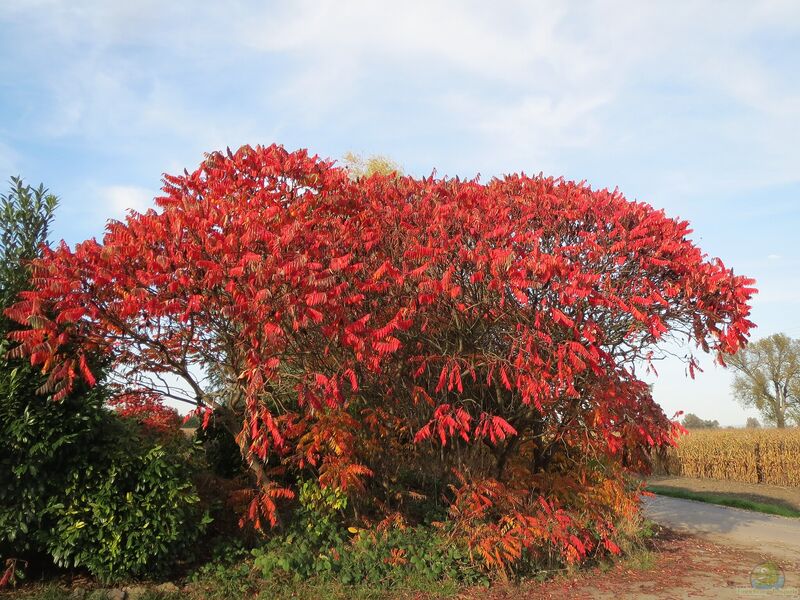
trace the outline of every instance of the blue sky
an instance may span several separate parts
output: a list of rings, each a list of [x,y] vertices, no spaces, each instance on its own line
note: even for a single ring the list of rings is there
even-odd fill
[[[280,142],[290,149],[305,147],[323,156],[340,157],[346,152],[388,154],[410,173],[489,177],[518,170],[584,179],[597,187],[619,187],[629,198],[643,200],[691,221],[700,247],[739,272],[757,278],[760,292],[754,304],[755,337],[781,331],[800,337],[800,15],[799,1],[733,2],[530,2],[380,1],[251,2],[149,1],[117,2],[19,0],[0,4],[0,177],[20,174],[33,183],[42,181],[63,198],[54,235],[71,243],[102,234],[105,219],[147,207],[160,186],[161,173],[195,168],[207,151],[246,144]],[[707,361],[707,372],[690,381],[679,363],[665,361],[655,384],[655,397],[670,414],[679,409],[738,425],[748,416],[730,396],[730,374]]]

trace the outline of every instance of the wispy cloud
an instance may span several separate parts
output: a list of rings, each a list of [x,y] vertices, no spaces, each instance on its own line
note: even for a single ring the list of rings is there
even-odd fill
[[[138,185],[101,184],[96,181],[87,181],[72,194],[66,195],[57,190],[61,198],[60,208],[56,214],[55,226],[60,232],[57,236],[63,238],[71,245],[90,237],[101,237],[109,220],[123,220],[129,211],[145,212],[148,208],[155,208],[154,199],[156,195],[155,191]],[[65,223],[73,227],[64,227]]]
[[[101,152],[110,160],[139,162],[152,175],[197,164],[205,151],[247,143],[280,141],[336,156],[346,150],[386,152],[412,171],[491,175],[510,170],[545,171],[589,180],[603,186],[618,183],[656,203],[692,201],[800,181],[800,81],[788,75],[800,59],[800,2],[716,3],[567,2],[538,4],[511,0],[500,7],[477,1],[415,0],[399,4],[364,1],[306,0],[289,4],[241,1],[222,5],[181,0],[167,5],[151,0],[130,4],[83,0],[35,0],[0,6],[1,49],[13,50],[15,61],[0,66],[9,81],[24,75],[31,89],[24,96],[9,85],[6,101],[0,100],[10,144],[33,137],[44,145],[52,141],[78,152]],[[134,173],[120,173],[120,180],[102,181],[105,186],[132,180]]]
[[[405,111],[431,116],[411,120],[426,128],[432,120],[470,139],[455,156],[463,166],[499,168],[503,165],[540,161],[557,167],[570,161],[565,152],[591,162],[599,151],[625,157],[667,154],[661,167],[680,171],[698,186],[712,183],[709,164],[719,163],[714,185],[761,185],[797,180],[800,88],[772,59],[785,49],[757,43],[760,39],[781,40],[800,30],[800,3],[786,2],[716,4],[703,2],[670,4],[626,2],[549,3],[509,2],[500,7],[478,2],[414,0],[400,4],[319,0],[287,4],[244,2],[222,5],[177,2],[166,5],[150,0],[132,5],[85,0],[43,1],[4,6],[0,15],[10,28],[39,31],[35,46],[22,42],[21,59],[42,72],[50,100],[26,124],[41,127],[41,136],[99,139],[106,136],[143,149],[156,134],[201,149],[305,130],[322,137],[336,127],[363,132],[354,136],[392,138],[425,135],[425,130],[409,129]],[[480,155],[487,144],[496,160],[488,166]],[[646,165],[646,177],[660,176],[654,165]],[[728,145],[740,151],[727,155],[721,150]],[[446,140],[441,140],[438,152],[448,153]]]
[[[109,215],[118,218],[124,216],[127,212],[131,210],[139,212],[144,212],[149,208],[153,207],[153,201],[154,195],[150,190],[135,186],[114,185],[102,187],[97,190],[97,196],[100,203],[106,203],[109,209]]]

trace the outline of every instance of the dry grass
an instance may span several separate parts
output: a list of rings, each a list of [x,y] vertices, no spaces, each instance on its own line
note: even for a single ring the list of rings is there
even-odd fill
[[[739,430],[693,430],[679,440],[677,447],[656,458],[656,473],[688,477],[709,478],[750,483],[762,483],[775,485],[800,487],[800,428],[779,430],[775,429]]]

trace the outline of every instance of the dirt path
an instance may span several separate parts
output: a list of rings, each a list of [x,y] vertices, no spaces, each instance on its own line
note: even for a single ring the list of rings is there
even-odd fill
[[[622,561],[606,572],[599,569],[565,575],[545,583],[493,588],[490,592],[468,597],[483,600],[537,599],[606,600],[651,600],[697,598],[729,600],[745,598],[800,598],[800,520],[761,514],[732,508],[666,497],[645,498],[644,511],[647,517],[668,528],[657,537],[650,558],[653,564],[645,565]],[[753,586],[765,575],[780,575],[781,586],[777,589],[759,589]]]
[[[768,555],[717,544],[703,537],[667,531],[658,536],[652,554],[652,564],[644,566],[623,561],[606,571],[595,569],[569,574],[544,583],[525,583],[517,586],[497,587],[460,596],[472,600],[674,600],[692,598],[730,600],[746,598],[800,598],[800,563],[779,562],[784,583],[782,588],[762,590],[752,587],[753,572],[773,559]]]
[[[800,519],[793,519],[694,501],[661,496],[644,499],[643,506],[645,515],[654,521],[677,531],[701,534],[718,543],[770,555],[777,559],[792,562],[800,561]]]

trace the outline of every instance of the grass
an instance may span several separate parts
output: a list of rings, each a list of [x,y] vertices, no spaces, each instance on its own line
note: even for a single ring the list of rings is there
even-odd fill
[[[304,580],[281,580],[253,578],[225,581],[218,577],[209,577],[193,584],[183,591],[180,597],[189,600],[238,600],[244,597],[252,598],[256,600],[272,600],[276,598],[293,598],[299,600],[317,600],[321,598],[332,600],[400,600],[426,598],[443,600],[457,596],[466,586],[450,580],[431,581],[415,579],[411,577],[401,585],[390,588],[384,585],[367,583],[345,584],[338,581],[329,581],[312,578]]]
[[[704,492],[696,492],[677,488],[655,485],[648,485],[646,489],[658,495],[691,500],[726,506],[763,513],[793,518],[800,518],[800,511],[784,506],[751,500],[734,495]]]
[[[432,579],[423,572],[411,570],[399,579],[386,579],[348,583],[322,576],[299,576],[280,571],[266,576],[254,563],[253,555],[233,545],[227,552],[223,546],[216,553],[221,556],[202,566],[178,583],[182,586],[179,592],[167,593],[148,588],[140,600],[238,600],[245,597],[255,600],[272,600],[276,598],[293,598],[299,600],[316,600],[322,598],[333,600],[443,600],[459,597],[482,597],[484,593],[481,587],[490,585],[489,579],[484,577],[468,581],[446,577]],[[655,567],[657,557],[651,542],[657,531],[655,523],[635,517],[620,524],[623,537],[619,540],[625,554],[620,558],[608,556],[595,563],[600,573],[608,572],[621,562],[628,570],[647,571]],[[95,586],[89,581],[87,591],[80,594],[53,581],[40,584],[28,584],[17,590],[0,591],[0,600],[108,600],[108,589],[90,589]],[[543,583],[573,580],[582,569],[574,566],[546,569],[543,564],[531,577],[525,577],[523,581]],[[520,581],[511,581],[507,585],[518,586]],[[136,587],[149,588],[147,582]],[[125,584],[116,584],[115,588],[124,588]]]
[[[70,592],[62,589],[58,586],[54,584],[50,584],[42,586],[38,586],[30,590],[13,595],[13,589],[0,590],[0,599],[5,599],[18,598],[22,600],[69,600],[70,596]]]
[[[630,568],[640,571],[645,571],[653,569],[656,564],[656,556],[654,552],[645,548],[640,548],[630,553],[624,560],[624,564]]]
[[[16,592],[12,589],[4,591],[0,590],[0,600],[74,600],[79,597],[88,600],[107,600],[108,594],[105,589],[86,590],[85,595],[77,595],[74,590],[66,589],[58,585],[51,583],[50,584],[38,585]],[[180,593],[165,593],[152,590],[148,590],[142,595],[136,597],[140,600],[181,600],[185,597]]]

